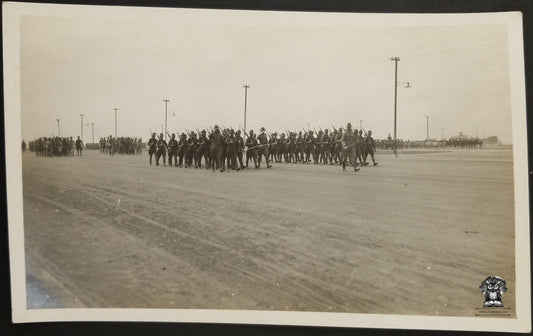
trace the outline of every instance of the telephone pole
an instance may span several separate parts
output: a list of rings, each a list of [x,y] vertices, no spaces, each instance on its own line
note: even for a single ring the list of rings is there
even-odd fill
[[[61,136],[60,131],[60,119],[56,119],[58,128],[58,136],[60,137]]]
[[[429,140],[429,118],[426,114],[426,122],[427,126],[426,124],[427,128],[426,126],[427,130],[427,133],[426,140]]]
[[[165,103],[165,136],[164,134],[165,138],[165,142],[167,139],[167,132],[168,134],[167,129],[167,105],[169,101],[169,99],[163,99],[163,100]]]
[[[113,109],[115,113],[115,138],[117,138],[117,112],[118,108],[113,108]]]
[[[91,122],[92,130],[92,141],[93,145],[95,143],[94,140],[94,122]]]
[[[247,135],[246,130],[246,122],[247,104],[247,91],[249,87],[250,89],[250,85],[243,85],[244,89],[245,89],[244,110],[244,129],[243,127],[244,134],[243,138],[246,138]]]
[[[83,132],[83,116],[85,115],[81,114],[80,113],[81,121],[81,140],[84,141]]]
[[[395,69],[394,90],[394,145],[393,150],[394,148],[394,154],[397,155],[397,83],[398,85],[397,77],[397,73],[398,63],[401,59],[398,57],[391,57],[390,60],[395,62]]]

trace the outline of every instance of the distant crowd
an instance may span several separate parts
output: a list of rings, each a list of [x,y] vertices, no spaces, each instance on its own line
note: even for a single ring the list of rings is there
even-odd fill
[[[71,137],[62,137],[56,136],[54,137],[41,137],[28,143],[28,147],[31,152],[35,152],[37,156],[74,156],[76,151],[76,154],[81,157],[84,146],[83,142],[79,137],[75,140]],[[26,144],[23,140],[22,145],[22,151],[24,152],[26,149]]]
[[[141,138],[123,137],[112,137],[111,135],[107,137],[100,138],[99,143],[101,153],[112,155],[120,154],[137,155],[142,154],[142,150],[144,145]]]
[[[451,148],[478,148],[482,147],[483,143],[481,139],[477,137],[455,137],[444,140],[409,140],[397,139],[396,144],[396,149],[405,149],[428,148],[440,148],[444,147]],[[381,150],[390,150],[394,149],[394,141],[390,135],[386,139],[376,140],[376,147]]]

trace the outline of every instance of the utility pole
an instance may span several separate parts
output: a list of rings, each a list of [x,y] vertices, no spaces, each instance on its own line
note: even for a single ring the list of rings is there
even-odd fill
[[[395,62],[395,69],[394,90],[394,149],[394,154],[397,155],[397,83],[398,85],[397,76],[398,61],[400,61],[400,57],[391,57],[390,60]]]
[[[94,140],[94,122],[91,122],[92,130],[92,141],[93,145],[95,143]]]
[[[58,136],[61,137],[60,130],[60,119],[56,119],[58,128]]]
[[[113,108],[113,109],[115,113],[115,138],[117,138],[117,112],[118,108]]]
[[[441,128],[442,138],[444,141],[444,130],[445,129]]]
[[[84,141],[83,132],[83,116],[85,115],[81,114],[80,113],[81,121],[81,140]]]
[[[167,129],[167,105],[169,101],[169,99],[163,99],[163,100],[165,103],[165,133],[164,138],[165,136],[165,141],[167,141],[167,132],[168,134]]]
[[[426,114],[426,125],[427,133],[426,140],[429,140],[429,118]]]
[[[247,91],[249,87],[250,89],[250,85],[245,85],[247,84],[243,85],[243,86],[245,90],[244,105],[244,129],[243,127],[244,134],[243,138],[245,139],[247,135],[246,130],[246,123],[247,105]]]
[[[360,120],[360,130],[364,129],[362,127],[362,120]]]

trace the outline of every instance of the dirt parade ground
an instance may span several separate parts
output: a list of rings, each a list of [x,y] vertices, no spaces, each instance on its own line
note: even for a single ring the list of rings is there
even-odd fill
[[[355,173],[337,166],[275,163],[273,167],[221,173],[203,169],[149,166],[147,154],[111,156],[87,149],[82,157],[38,157],[28,152],[23,154],[24,221],[28,308],[50,308],[54,307],[238,309],[464,316],[474,316],[485,300],[478,287],[487,276],[497,275],[506,280],[508,291],[501,297],[511,316],[515,316],[515,266],[513,161],[511,148],[484,148],[467,150],[417,151],[401,154],[396,158],[389,152],[377,153],[378,167],[368,166]]]

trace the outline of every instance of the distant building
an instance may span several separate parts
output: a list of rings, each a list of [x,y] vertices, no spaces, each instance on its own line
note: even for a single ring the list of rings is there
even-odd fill
[[[482,144],[485,145],[498,145],[500,143],[497,136],[490,136],[482,140]]]

